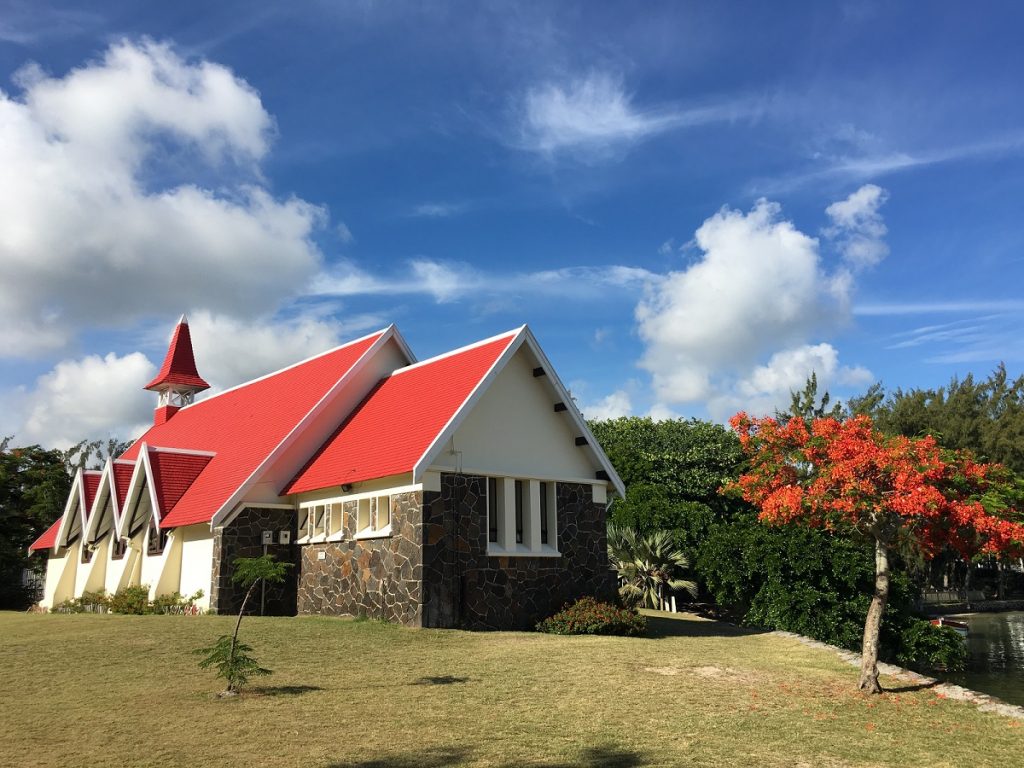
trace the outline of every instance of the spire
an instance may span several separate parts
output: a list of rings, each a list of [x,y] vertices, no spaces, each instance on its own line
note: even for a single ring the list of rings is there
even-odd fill
[[[154,423],[162,423],[171,417],[180,407],[193,402],[195,393],[208,389],[210,385],[199,376],[194,357],[187,318],[183,313],[175,329],[166,355],[160,370],[154,379],[143,388],[147,390],[158,392],[160,396]]]

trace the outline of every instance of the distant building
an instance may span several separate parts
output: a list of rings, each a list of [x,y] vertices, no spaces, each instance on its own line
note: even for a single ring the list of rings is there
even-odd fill
[[[31,546],[48,557],[43,607],[102,588],[111,594],[128,585],[148,585],[151,595],[204,592],[201,607],[219,613],[238,611],[242,595],[231,581],[233,559],[267,552],[295,565],[286,584],[267,589],[264,608],[268,614],[368,615],[419,627],[526,628],[577,596],[615,594],[606,555],[605,522],[609,492],[624,493],[621,483],[532,334],[526,326],[419,363],[394,326],[200,401],[194,395],[209,387],[196,369],[187,319],[180,319],[159,374],[145,386],[159,395],[153,426],[125,453],[98,471],[78,471],[62,517]]]

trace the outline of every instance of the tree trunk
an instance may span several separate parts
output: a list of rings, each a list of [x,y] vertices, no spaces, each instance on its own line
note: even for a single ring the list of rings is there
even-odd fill
[[[232,663],[234,661],[235,651],[237,644],[237,638],[246,606],[257,584],[263,580],[258,580],[249,587],[244,597],[233,634],[232,639],[229,657]],[[234,681],[230,679],[225,693],[229,694],[233,694],[237,692]]]
[[[888,549],[881,541],[876,540],[875,545],[876,570],[875,579],[875,589],[866,619],[863,637],[861,671],[858,688],[871,693],[881,693],[882,689],[879,683],[877,665],[879,649],[879,641],[882,618],[888,601],[890,584]]]

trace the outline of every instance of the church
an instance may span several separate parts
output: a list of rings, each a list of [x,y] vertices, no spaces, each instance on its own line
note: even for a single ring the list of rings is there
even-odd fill
[[[612,599],[616,585],[606,554],[606,508],[612,494],[624,494],[622,483],[527,326],[419,362],[395,325],[204,399],[196,396],[210,387],[197,370],[187,318],[181,317],[161,369],[145,387],[157,396],[153,424],[125,453],[98,470],[78,471],[62,515],[30,548],[47,559],[43,608],[91,591],[146,585],[151,596],[204,592],[198,606],[212,613],[238,612],[243,594],[231,579],[234,559],[267,553],[293,565],[285,583],[267,588],[260,607],[267,615],[324,614],[380,618],[410,626],[523,630],[584,594]]]

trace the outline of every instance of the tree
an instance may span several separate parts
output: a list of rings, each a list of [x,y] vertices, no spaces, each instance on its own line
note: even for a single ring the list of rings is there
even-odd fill
[[[60,516],[71,486],[71,479],[65,470],[63,457],[60,451],[43,449],[37,445],[20,448],[10,448],[10,437],[0,440],[0,609],[20,609],[26,606],[30,597],[22,585],[22,572],[27,569],[39,571],[44,563],[40,558],[31,558],[27,548],[40,534]]]
[[[967,556],[975,551],[997,553],[1024,549],[1024,525],[989,513],[982,502],[993,489],[992,476],[998,472],[992,466],[976,462],[966,453],[941,450],[933,438],[890,437],[875,428],[869,416],[858,416],[844,422],[833,418],[791,419],[784,425],[772,418],[754,419],[741,412],[730,420],[749,459],[751,468],[729,487],[758,508],[760,521],[771,524],[799,524],[831,530],[844,529],[864,537],[873,544],[875,559],[874,591],[864,624],[860,689],[880,693],[877,665],[881,624],[890,593],[890,558],[900,546],[914,546],[930,556],[949,544]]]
[[[238,642],[239,630],[247,605],[259,582],[274,584],[283,582],[292,563],[277,562],[272,554],[253,558],[235,558],[235,570],[232,580],[247,590],[243,599],[233,634],[221,636],[213,646],[195,650],[195,654],[206,654],[199,664],[202,669],[213,667],[217,668],[217,676],[227,680],[227,687],[221,696],[234,696],[250,677],[271,674],[271,670],[261,667],[251,654],[252,646]]]
[[[827,391],[823,392],[819,399],[816,373],[812,371],[811,375],[807,378],[804,389],[800,392],[791,391],[791,404],[788,412],[782,412],[776,411],[776,418],[783,422],[793,417],[808,419],[828,417],[839,418],[843,415],[843,406],[838,401],[829,408],[831,397]]]
[[[640,535],[634,530],[610,525],[608,532],[609,559],[623,581],[620,591],[623,600],[630,605],[639,605],[659,609],[663,608],[667,597],[666,590],[684,590],[697,597],[697,582],[681,578],[689,567],[689,560],[667,531],[659,531],[646,535]]]

